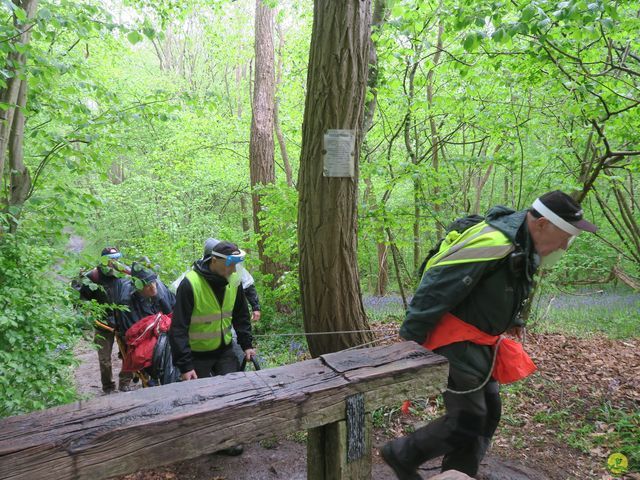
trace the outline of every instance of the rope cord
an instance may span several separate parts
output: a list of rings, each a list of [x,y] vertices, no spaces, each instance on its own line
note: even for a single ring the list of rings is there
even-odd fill
[[[371,329],[356,330],[344,331],[337,331],[315,332],[299,332],[291,333],[269,334],[253,334],[252,337],[274,337],[297,336],[304,336],[327,335],[348,334],[370,332],[392,331],[396,331],[399,329],[396,327],[387,327],[389,328],[375,329],[377,330]]]
[[[483,382],[477,387],[469,390],[462,391],[458,391],[448,388],[446,390],[447,392],[455,394],[459,394],[461,395],[466,394],[473,393],[482,389],[488,383],[492,376],[496,361],[497,357],[498,348],[504,337],[501,336],[495,345],[491,367],[487,376]]]

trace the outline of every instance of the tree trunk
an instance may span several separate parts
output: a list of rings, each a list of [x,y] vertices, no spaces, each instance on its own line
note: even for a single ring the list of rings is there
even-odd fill
[[[357,214],[358,164],[363,134],[362,129],[368,69],[371,13],[369,0],[315,0],[314,5],[314,19],[309,62],[299,178],[299,199],[298,236],[300,256],[300,282],[305,332],[350,331],[354,333],[327,335],[309,335],[307,339],[312,357],[370,342],[373,338],[368,325],[362,302],[357,261]],[[346,129],[355,131],[354,162],[354,178],[323,177],[323,139],[327,129]]]
[[[26,64],[26,54],[13,51],[8,54],[6,63],[12,75],[7,81],[7,87],[0,92],[0,101],[10,106],[4,111],[0,112],[0,185],[8,181],[7,197],[0,199],[0,205],[7,207],[21,207],[29,195],[32,185],[30,173],[24,162],[23,146],[24,138],[25,116],[24,112],[27,98],[27,84],[25,68]],[[14,14],[13,21],[16,30],[19,34],[9,41],[24,46],[28,45],[31,36],[29,22],[35,15],[37,7],[37,0],[14,0],[14,4],[25,11],[28,20],[23,25]],[[17,220],[19,213],[14,211],[9,230],[14,234],[18,226]],[[5,178],[5,167],[8,163],[9,173]]]
[[[283,163],[283,167],[285,172],[287,184],[289,187],[293,187],[293,174],[286,147],[284,136],[281,127],[279,117],[279,96],[276,96],[274,108],[274,122],[276,137],[277,137]],[[284,34],[279,23],[276,23],[276,30],[279,39],[277,68],[276,79],[276,87],[279,92],[282,78],[282,54],[285,45],[284,40]]]
[[[250,175],[252,190],[252,198],[254,230],[257,237],[258,253],[261,260],[261,271],[266,274],[276,274],[276,266],[273,261],[266,257],[264,253],[264,241],[261,235],[260,217],[261,207],[260,193],[254,187],[275,182],[274,155],[274,107],[275,87],[274,64],[273,29],[274,11],[265,5],[262,0],[256,0],[255,37],[255,81],[250,143]]]
[[[376,43],[372,40],[370,44],[368,84],[369,94],[369,100],[365,105],[365,114],[363,132],[363,151],[367,151],[366,135],[372,126],[377,100],[378,70],[378,60]],[[378,240],[376,246],[378,260],[377,265],[377,274],[375,290],[374,296],[384,296],[389,282],[388,253],[388,245],[382,240]],[[387,13],[387,0],[375,0],[374,5],[372,23],[372,34],[382,27]],[[366,186],[364,194],[365,203],[373,211],[377,211],[378,207],[372,183],[369,179],[365,179]],[[384,222],[376,229],[379,239],[384,239]]]
[[[433,66],[429,71],[427,75],[427,100],[429,107],[429,111],[432,112],[434,96],[433,97],[434,85],[434,81],[435,69],[439,66],[443,43],[442,39],[444,28],[444,21],[439,20],[436,50],[433,60]],[[438,179],[440,142],[434,115],[430,113],[429,120],[431,135],[432,161],[432,167]],[[433,205],[433,210],[436,217],[435,228],[436,234],[436,238],[441,238],[443,235],[442,225],[439,216],[440,209],[440,204],[437,200]],[[435,198],[438,199],[440,192],[440,188],[436,182],[433,190]],[[415,269],[419,268],[420,264],[416,264]]]
[[[10,169],[10,192],[9,205],[20,208],[28,197],[32,184],[30,173],[24,162],[24,152],[23,148],[25,121],[24,109],[26,105],[27,89],[27,81],[23,80],[20,86],[11,130],[9,159]],[[17,220],[20,214],[16,211],[11,222],[10,231],[15,234],[17,227]]]
[[[245,241],[249,241],[249,234],[250,228],[249,215],[250,215],[245,194],[241,192],[239,196],[240,198],[241,209],[242,215],[242,228],[244,235]]]
[[[16,109],[15,106],[18,102],[19,93],[21,88],[21,83],[26,80],[21,80],[26,61],[26,54],[11,50],[5,63],[12,75],[7,80],[7,86],[0,91],[0,101],[10,106],[5,110],[0,110],[0,178],[4,178],[4,172],[9,146],[10,137]],[[14,26],[18,34],[9,41],[13,44],[26,45],[30,42],[31,31],[28,21],[22,25],[14,13],[13,18]],[[13,3],[25,11],[28,19],[33,19],[37,8],[37,0],[14,0]]]
[[[419,63],[419,59],[421,55],[421,48],[419,45],[414,47],[414,56],[416,60],[412,63],[412,59],[407,59],[407,65],[405,73],[406,81],[408,83],[407,100],[407,112],[405,116],[404,127],[404,137],[406,149],[412,164],[417,166],[419,154],[418,149],[421,143],[418,133],[415,128],[413,111],[413,107],[415,96],[415,76]],[[422,183],[420,177],[416,176],[413,180],[413,203],[414,211],[412,228],[413,238],[413,266],[415,272],[421,264],[420,233],[421,203],[421,197]],[[411,133],[414,132],[413,139]]]

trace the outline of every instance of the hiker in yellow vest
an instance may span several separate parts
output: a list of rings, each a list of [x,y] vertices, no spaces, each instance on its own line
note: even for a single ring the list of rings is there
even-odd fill
[[[251,320],[240,278],[236,268],[244,259],[245,253],[232,243],[223,241],[213,246],[209,243],[205,244],[203,258],[195,262],[178,287],[176,294],[176,301],[169,335],[174,363],[179,370],[183,381],[235,372],[241,367],[233,350],[232,326],[237,333],[238,342],[244,353],[246,359],[250,360],[256,353],[252,345]]]
[[[531,208],[519,211],[500,206],[492,208],[483,220],[465,228],[450,228],[439,248],[426,262],[424,274],[409,307],[400,331],[401,338],[428,345],[449,360],[448,389],[443,395],[446,414],[409,435],[389,442],[380,449],[381,456],[400,480],[421,480],[418,467],[427,460],[442,456],[442,471],[456,470],[474,478],[500,421],[501,405],[497,367],[505,345],[498,337],[507,331],[518,333],[524,325],[520,312],[533,287],[533,276],[540,265],[547,265],[566,251],[573,239],[583,231],[594,233],[597,227],[583,218],[583,210],[573,198],[561,191],[557,190],[545,194],[534,201]],[[492,342],[486,342],[486,337],[493,338]],[[514,375],[511,367],[507,373]]]

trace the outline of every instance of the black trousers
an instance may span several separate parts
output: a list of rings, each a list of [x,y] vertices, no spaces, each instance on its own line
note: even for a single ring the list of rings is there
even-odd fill
[[[233,348],[229,347],[208,358],[200,358],[194,357],[193,364],[198,378],[202,378],[236,372],[240,370],[240,364]]]
[[[459,394],[447,392],[443,394],[446,410],[446,414],[408,436],[395,441],[394,449],[403,463],[413,468],[433,458],[443,456],[442,471],[454,469],[472,476],[476,476],[480,463],[488,448],[501,416],[501,403],[498,383],[491,379],[482,389],[471,393]],[[471,390],[479,385],[478,377],[458,370],[452,367],[449,376],[449,388],[458,391]]]

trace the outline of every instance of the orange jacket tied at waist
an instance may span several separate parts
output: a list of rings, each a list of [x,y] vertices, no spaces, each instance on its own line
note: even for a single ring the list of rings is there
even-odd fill
[[[467,323],[451,313],[446,313],[433,330],[429,333],[423,345],[426,349],[433,350],[456,342],[469,341],[476,344],[493,346],[498,343],[495,363],[492,374],[493,378],[503,385],[523,379],[533,373],[537,368],[531,359],[524,350],[521,344],[511,339],[490,335]]]

